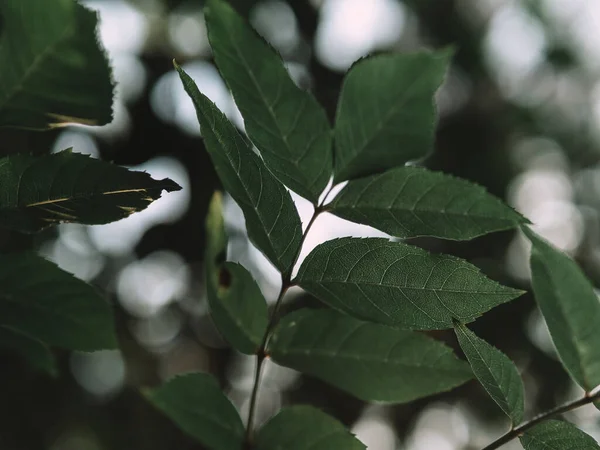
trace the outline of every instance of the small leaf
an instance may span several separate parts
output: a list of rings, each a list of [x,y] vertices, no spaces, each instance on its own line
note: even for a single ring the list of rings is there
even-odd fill
[[[334,178],[335,182],[381,172],[423,157],[433,150],[434,133],[437,120],[433,96],[442,83],[451,55],[450,51],[422,52],[410,54],[394,54],[380,55],[364,59],[355,64],[346,76],[342,88],[336,116],[335,133],[335,157]]]
[[[399,167],[377,175],[350,181],[328,207],[329,212],[345,219],[371,226],[391,235],[403,238],[427,236],[458,240],[468,240],[491,232],[515,228],[528,221],[497,198],[487,193],[483,187],[452,176],[415,167]]]
[[[179,66],[175,65],[186,91],[193,101],[207,150],[224,187],[241,208],[244,214],[249,237],[254,243],[281,272],[291,271],[301,243],[302,231],[301,222],[290,194],[285,188],[265,167],[260,157],[255,154],[235,128],[207,97],[200,93],[195,83]]]
[[[589,391],[600,384],[600,311],[600,302],[592,285],[575,262],[541,238],[528,228],[524,227],[523,231],[532,243],[532,249],[530,262],[534,295],[544,317],[560,359],[571,376],[580,386]]]
[[[223,262],[226,255],[227,240],[222,213],[222,193],[216,192],[213,196],[209,209],[206,226],[207,230],[207,248],[205,259],[208,298],[212,317],[218,329],[232,346],[242,353],[254,354],[261,344],[267,328],[268,316],[267,304],[258,285],[247,270],[241,265],[229,262]]]
[[[317,377],[363,400],[396,403],[402,403],[452,389],[473,377],[467,363],[456,358],[451,349],[423,334],[358,320],[332,310],[315,310],[303,309],[284,317],[276,328],[269,345],[269,353],[277,363]]]
[[[0,347],[14,352],[18,354],[23,358],[35,369],[46,373],[52,376],[56,376],[58,372],[57,364],[53,354],[48,347],[39,341],[28,336],[20,332],[4,326],[0,326]]]
[[[0,198],[0,226],[27,232],[36,232],[50,225],[62,222],[75,222],[87,224],[104,224],[124,218],[137,211],[145,209],[150,203],[159,198],[163,190],[176,191],[182,188],[169,179],[154,180],[147,173],[130,171],[118,166],[67,150],[59,153],[37,157],[23,154],[13,155],[0,159],[0,190],[3,194]]]
[[[89,285],[60,269],[54,264],[32,253],[21,253],[0,255],[0,285],[2,289],[0,296],[0,324],[21,332],[44,343],[73,350],[90,351],[105,349],[113,349],[117,346],[111,309],[107,302]]]
[[[257,436],[256,450],[334,450],[338,449],[349,450],[363,450],[367,447],[351,434],[340,422],[323,412],[313,407],[301,405],[285,408],[263,426]]]
[[[555,420],[548,420],[524,432],[519,438],[525,450],[591,450],[600,449],[600,447],[592,437],[577,428],[573,425],[567,422]]]
[[[73,0],[27,0],[26,4],[21,0],[1,0],[0,5],[0,20],[2,26],[0,40],[0,127],[6,126],[33,129],[46,129],[73,123],[92,125],[104,125],[112,120],[113,87],[110,69],[104,52],[99,46],[96,35],[97,15]]]
[[[326,242],[318,246],[306,257],[294,281],[307,291],[331,306],[365,320],[412,329],[443,329],[453,327],[453,317],[467,324],[492,308],[520,296],[524,292],[503,286],[485,277],[476,267],[461,259],[448,255],[430,253],[417,247],[377,238],[342,238]]]
[[[333,161],[331,131],[326,114],[311,94],[298,88],[290,77],[279,56],[224,0],[210,0],[205,11],[209,37],[214,56],[219,69],[231,90],[245,122],[246,131],[261,153],[266,166],[281,182],[300,195],[315,203],[330,179]]]
[[[244,437],[244,426],[234,406],[222,392],[215,378],[209,374],[201,373],[192,373],[184,375],[177,376],[160,387],[146,392],[146,397],[160,410],[176,423],[179,428],[205,446],[212,450],[241,450]]]
[[[521,378],[515,366],[507,356],[476,335],[461,323],[455,323],[455,330],[459,343],[473,370],[476,377],[492,398],[511,419],[513,425],[517,425],[523,420],[524,406],[524,390]]]

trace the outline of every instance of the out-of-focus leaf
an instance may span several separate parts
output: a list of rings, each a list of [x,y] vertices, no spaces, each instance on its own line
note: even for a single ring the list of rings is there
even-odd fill
[[[87,224],[104,224],[124,218],[137,211],[145,209],[150,203],[159,198],[163,190],[170,192],[182,189],[170,179],[153,180],[148,173],[134,171],[67,150],[59,153],[37,157],[23,154],[13,155],[0,159],[0,210],[0,226],[27,232],[36,232],[50,225],[62,222],[75,222]]]
[[[577,428],[573,425],[567,422],[554,420],[548,420],[524,432],[519,438],[525,450],[596,450],[600,448],[595,440],[590,436]]]
[[[515,228],[527,220],[497,198],[486,192],[483,187],[452,176],[415,167],[399,167],[377,175],[350,181],[329,206],[329,211],[342,218],[374,227],[391,235],[406,238],[421,236],[430,236],[458,240],[468,240],[491,232]]]
[[[290,194],[285,188],[265,167],[259,156],[255,154],[235,128],[207,97],[200,93],[195,83],[180,67],[175,65],[184,87],[194,104],[207,150],[224,187],[239,205],[244,213],[249,237],[254,243],[281,272],[291,271],[300,245],[302,234],[301,222]]]
[[[461,259],[445,254],[432,254],[417,247],[377,238],[342,238],[326,242],[318,246],[306,257],[295,280],[300,286],[332,307],[366,320],[413,329],[445,329],[453,326],[453,318],[467,324],[492,308],[520,296],[524,292],[501,285],[486,277],[473,265]]]
[[[359,320],[332,310],[314,310],[304,309],[285,316],[277,326],[269,344],[269,353],[277,363],[317,377],[366,401],[376,401],[392,403],[402,403],[452,389],[473,377],[471,371],[466,363],[456,358],[451,349],[423,334]]]
[[[331,131],[325,112],[310,93],[302,90],[292,81],[279,56],[224,0],[210,0],[205,11],[209,37],[216,62],[232,93],[244,119],[246,132],[260,151],[266,166],[281,182],[300,195],[315,203],[330,179],[333,164]]]
[[[46,373],[55,377],[58,372],[56,360],[48,347],[39,341],[28,336],[20,332],[4,326],[0,326],[0,347],[10,350],[18,354],[25,360],[35,369]]]
[[[112,121],[113,84],[107,59],[97,40],[96,33],[97,15],[73,0],[1,0],[0,5],[0,88],[0,127],[6,126],[33,129],[46,129],[73,123],[92,125],[103,125]]]

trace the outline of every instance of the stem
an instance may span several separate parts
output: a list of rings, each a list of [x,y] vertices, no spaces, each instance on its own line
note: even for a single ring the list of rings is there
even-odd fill
[[[526,422],[525,422],[511,430],[483,449],[484,450],[493,450],[498,448],[515,438],[521,435],[522,433],[543,421],[550,418],[588,404],[600,399],[600,391],[591,394],[587,394],[581,398],[559,406],[541,414]]]

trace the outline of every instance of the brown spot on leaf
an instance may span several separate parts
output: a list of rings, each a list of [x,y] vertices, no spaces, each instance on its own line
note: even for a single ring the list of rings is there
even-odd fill
[[[231,286],[231,274],[226,268],[222,267],[219,271],[219,287],[227,289]]]

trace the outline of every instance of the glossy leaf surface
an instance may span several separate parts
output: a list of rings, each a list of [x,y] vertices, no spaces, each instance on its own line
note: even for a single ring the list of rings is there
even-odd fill
[[[573,425],[567,422],[555,420],[548,420],[526,431],[520,436],[520,440],[525,450],[596,450],[600,448],[595,440],[590,436],[577,428]]]

